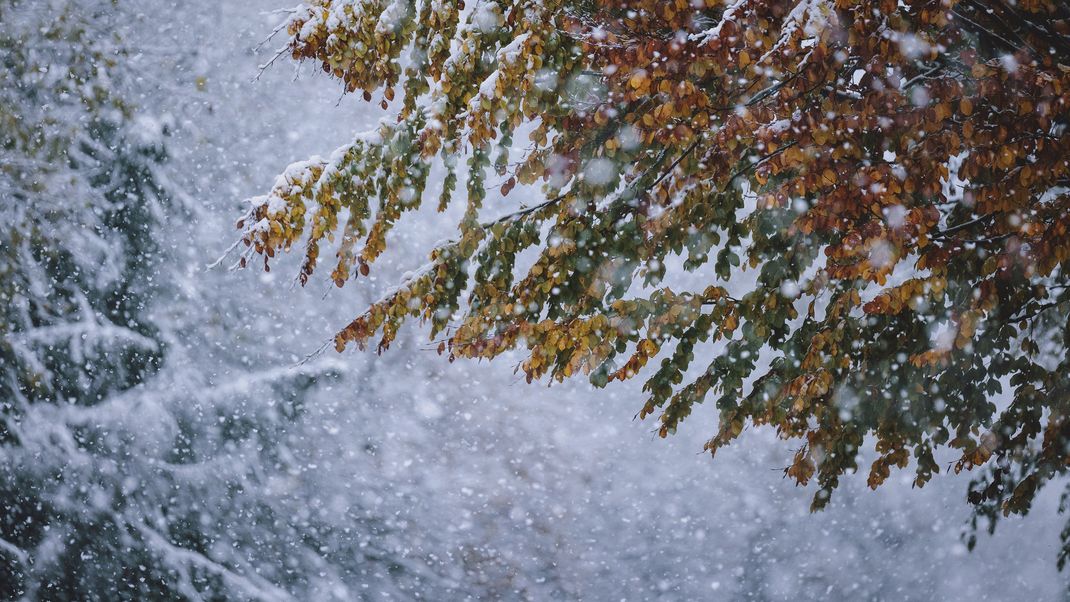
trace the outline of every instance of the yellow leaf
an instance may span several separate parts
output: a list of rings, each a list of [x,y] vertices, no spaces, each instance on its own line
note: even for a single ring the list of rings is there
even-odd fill
[[[648,77],[645,70],[638,70],[630,77],[629,82],[630,87],[637,90],[644,87],[648,81]]]

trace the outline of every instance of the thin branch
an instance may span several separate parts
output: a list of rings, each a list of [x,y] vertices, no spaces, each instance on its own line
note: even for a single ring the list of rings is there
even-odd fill
[[[226,566],[196,551],[173,544],[163,535],[145,523],[128,521],[127,524],[135,529],[162,555],[164,560],[173,566],[178,563],[186,563],[203,569],[220,577],[223,582],[246,594],[262,600],[289,600],[293,598],[289,593],[267,580],[254,575],[244,575],[237,573]]]
[[[936,239],[945,238],[957,232],[971,227],[991,219],[995,217],[996,213],[992,212],[981,216],[977,218],[935,233],[929,238]]]
[[[29,553],[12,543],[0,537],[0,551],[6,552],[16,558],[21,564],[29,564]]]
[[[289,43],[277,50],[273,57],[266,63],[259,66],[257,74],[252,81],[255,82],[259,81],[263,73],[274,64],[274,62],[290,48]]]
[[[671,163],[667,170],[653,182],[650,188],[652,189],[661,183],[668,175],[672,173],[675,169],[682,161],[685,158],[696,148],[701,141],[701,137],[696,137],[695,141],[685,149],[685,151]]]
[[[929,78],[932,75],[945,68],[945,64],[937,64],[926,71],[908,80],[901,85],[900,89],[905,90],[909,88],[920,80]]]
[[[209,271],[219,266],[241,243],[243,239],[239,237],[233,244],[229,247],[213,262],[205,266],[205,271]]]
[[[258,43],[254,48],[254,52],[260,50],[264,45],[275,37],[279,32],[288,27],[290,20],[288,19],[284,19],[272,30],[270,34]],[[266,12],[261,14],[267,15],[282,14],[296,14],[301,8],[300,4],[299,6],[289,9],[278,9]]]
[[[1051,302],[1052,303],[1041,304],[1033,306],[1033,311],[1025,313],[1020,316],[1011,318],[1009,321],[1014,323],[1018,323],[1033,319],[1045,311],[1054,307],[1056,307],[1069,301],[1065,299]]]

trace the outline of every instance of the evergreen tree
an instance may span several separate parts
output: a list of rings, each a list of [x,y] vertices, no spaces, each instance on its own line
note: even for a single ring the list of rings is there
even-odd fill
[[[153,176],[154,166],[165,159],[161,125],[138,117],[115,92],[116,64],[124,59],[121,43],[105,32],[110,3],[28,2],[5,0],[0,6],[0,189],[4,227],[0,232],[0,365],[0,445],[0,493],[5,509],[1,523],[3,573],[19,577],[3,580],[2,598],[22,594],[69,599],[119,579],[133,583],[144,577],[142,594],[159,588],[159,577],[137,569],[153,563],[127,554],[119,526],[102,519],[102,506],[115,503],[125,492],[109,488],[107,476],[63,474],[101,468],[87,463],[65,466],[71,459],[68,449],[103,450],[111,445],[95,438],[92,429],[68,429],[60,418],[64,410],[88,409],[132,388],[156,372],[166,349],[147,313],[147,306],[157,289],[155,227],[167,196]]]
[[[427,575],[406,567],[390,507],[381,511],[361,498],[338,507],[337,496],[324,499],[324,487],[305,468],[317,461],[322,422],[308,423],[306,408],[318,387],[333,381],[335,362],[314,362],[292,369],[289,356],[266,369],[248,358],[265,358],[234,342],[247,333],[274,330],[274,324],[233,320],[241,300],[214,294],[198,263],[174,262],[184,253],[199,259],[198,236],[211,225],[207,211],[172,182],[175,170],[188,181],[201,176],[197,164],[172,165],[169,149],[171,118],[152,116],[171,86],[196,90],[192,75],[163,81],[163,90],[145,82],[155,74],[144,45],[121,36],[142,25],[180,16],[203,27],[191,5],[169,9],[108,0],[0,0],[0,241],[0,495],[0,599],[97,600],[294,599],[351,599],[345,584],[396,593],[420,587]],[[169,47],[159,38],[151,41],[181,62],[197,49]],[[365,477],[364,493],[370,497],[379,485]]]
[[[824,507],[870,438],[878,452],[867,481],[875,488],[913,460],[917,487],[940,471],[939,454],[948,452],[955,471],[985,466],[969,497],[981,516],[1027,512],[1038,489],[1068,466],[1070,196],[1067,192],[1070,84],[1070,9],[1058,2],[823,0],[784,3],[765,0],[491,1],[316,0],[292,11],[282,52],[314,63],[368,100],[397,105],[396,118],[333,153],[291,165],[238,223],[245,247],[237,265],[304,244],[303,283],[317,270],[324,246],[334,242],[331,278],[338,286],[371,270],[400,216],[421,206],[432,165],[446,169],[439,209],[461,198],[463,211],[456,237],[433,248],[428,262],[336,334],[337,349],[379,337],[379,350],[388,347],[407,317],[431,322],[431,336],[451,358],[490,358],[520,346],[530,354],[521,367],[529,379],[587,374],[597,386],[645,374],[648,398],[639,415],[660,414],[659,434],[672,434],[698,403],[713,398],[721,421],[705,448],[715,454],[751,425],[771,425],[782,438],[802,441],[784,473],[800,484],[818,481],[812,508]],[[488,220],[483,208],[492,179],[504,197],[542,182],[539,200]],[[687,273],[690,287],[674,290],[663,282]]]
[[[265,503],[271,493],[249,477],[275,466],[286,428],[295,420],[312,375],[324,376],[324,369],[239,371],[226,388],[175,370],[170,347],[181,340],[159,310],[159,300],[183,296],[164,260],[171,247],[166,221],[190,216],[172,197],[165,172],[167,121],[154,119],[127,100],[147,93],[134,82],[130,46],[115,33],[131,16],[128,6],[96,0],[3,1],[0,5],[0,210],[5,227],[0,232],[0,505],[0,599],[199,599],[203,593],[229,598],[288,599],[285,586],[297,584],[312,572],[302,567],[295,578],[284,575],[296,524],[268,546],[260,524],[276,520],[280,510]],[[266,403],[261,412],[235,412],[254,395]],[[257,575],[261,565],[279,567],[264,578]]]

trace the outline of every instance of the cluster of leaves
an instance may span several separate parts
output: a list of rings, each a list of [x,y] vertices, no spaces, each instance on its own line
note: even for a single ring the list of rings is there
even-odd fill
[[[706,447],[713,454],[751,425],[772,425],[783,438],[803,440],[785,473],[801,484],[818,481],[813,508],[823,507],[845,473],[856,471],[861,447],[870,436],[878,453],[868,472],[872,488],[914,460],[917,487],[939,472],[937,449],[952,449],[955,470],[989,466],[969,498],[989,515],[1027,512],[1037,490],[1069,463],[1070,248],[1070,8],[1051,0],[798,0],[666,1],[458,0],[315,0],[290,15],[288,46],[295,59],[313,60],[368,98],[381,89],[385,107],[402,85],[398,119],[335,153],[289,169],[241,221],[244,262],[255,253],[267,258],[304,240],[303,280],[315,270],[321,242],[340,236],[333,279],[340,287],[357,270],[366,276],[398,216],[421,206],[430,166],[438,160],[448,169],[440,209],[457,197],[468,203],[455,239],[433,248],[429,263],[336,334],[337,349],[377,337],[385,349],[408,317],[431,322],[431,334],[452,357],[488,358],[521,346],[531,353],[522,366],[529,379],[587,373],[596,385],[635,377],[650,363],[641,415],[659,414],[661,436],[672,433],[697,404],[714,395],[721,422]],[[545,201],[488,221],[479,221],[490,171],[504,179],[501,193],[541,181]],[[690,292],[676,292],[664,285],[673,264],[704,282]],[[467,194],[455,194],[459,158],[467,158]],[[518,153],[512,136],[525,132],[530,144]]]

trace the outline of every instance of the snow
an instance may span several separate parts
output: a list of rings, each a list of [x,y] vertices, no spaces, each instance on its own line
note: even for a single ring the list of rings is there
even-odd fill
[[[330,352],[303,359],[367,303],[429,272],[425,249],[447,244],[461,208],[419,211],[390,241],[391,259],[378,262],[372,275],[322,298],[322,290],[292,290],[260,280],[260,273],[203,270],[234,237],[238,198],[274,216],[290,209],[282,196],[322,168],[324,183],[356,146],[382,144],[394,116],[338,92],[336,82],[276,66],[253,84],[258,58],[245,52],[281,19],[320,17],[340,27],[362,0],[340,0],[267,17],[275,2],[118,3],[79,0],[78,7],[122,12],[99,27],[122,35],[139,59],[104,82],[139,106],[125,133],[136,147],[166,148],[168,159],[150,169],[169,191],[177,181],[188,191],[178,206],[147,193],[141,224],[156,244],[143,248],[138,228],[116,232],[96,210],[107,205],[86,175],[57,162],[0,149],[0,164],[59,170],[41,181],[47,192],[30,195],[0,168],[0,300],[5,318],[0,335],[0,599],[82,599],[117,591],[131,599],[175,598],[281,600],[431,599],[762,600],[840,599],[1055,600],[1064,598],[1064,582],[1055,569],[1058,491],[1048,488],[1029,517],[1006,524],[968,556],[959,537],[970,510],[961,502],[968,475],[941,477],[921,491],[898,477],[874,494],[861,475],[849,475],[829,510],[812,516],[807,510],[811,491],[781,479],[786,452],[773,432],[758,431],[712,460],[698,452],[718,419],[708,403],[670,440],[652,437],[650,421],[632,420],[642,397],[636,385],[594,390],[581,381],[546,388],[517,382],[518,353],[487,363],[449,362],[431,350],[422,333],[406,328],[387,355]],[[0,107],[16,107],[27,120],[53,123],[49,137],[80,130],[85,116],[79,102],[31,103],[0,78]],[[685,292],[705,283],[707,274],[688,274],[670,256],[666,286]],[[480,27],[500,27],[494,2],[471,0],[466,7]],[[586,158],[587,183],[612,183],[613,161]],[[383,0],[379,27],[394,28],[411,2]],[[57,21],[50,10],[35,14],[4,23],[30,32]],[[823,255],[799,278],[780,287],[783,295],[797,298],[823,264]],[[35,259],[47,250],[70,253],[70,270],[58,271]],[[516,61],[526,38],[518,35],[496,55],[500,66]],[[487,217],[508,215],[516,206],[490,193]],[[33,222],[48,236],[13,244],[11,236]],[[771,134],[789,134],[795,115],[765,125]],[[480,85],[478,94],[495,98],[500,72]],[[951,202],[962,185],[953,168],[944,193]],[[54,67],[26,85],[63,81]],[[271,275],[293,273],[296,259],[285,256]],[[745,291],[756,274],[749,270],[730,286]],[[884,217],[893,229],[906,218],[894,207]],[[755,196],[746,191],[741,220],[755,210]],[[892,273],[889,286],[919,274],[903,269]],[[641,144],[630,126],[622,134],[627,149]],[[39,375],[42,390],[32,390],[23,372]],[[67,53],[50,50],[44,58],[60,65]],[[718,35],[719,26],[691,36],[700,41]],[[254,232],[270,228],[264,219],[244,225]],[[939,325],[933,325],[934,341],[947,344]],[[205,72],[209,81],[202,92],[194,81]],[[524,202],[540,197],[521,187]],[[726,20],[745,2],[730,3]],[[5,279],[13,266],[23,280]],[[21,6],[60,6],[59,0]]]
[[[731,4],[727,5],[722,14],[717,24],[713,27],[700,32],[694,33],[689,36],[689,40],[696,42],[700,44],[705,44],[712,40],[720,37],[722,28],[725,22],[734,21],[736,14],[749,0],[734,0]]]
[[[778,39],[773,45],[758,61],[760,63],[780,50],[791,39],[801,34],[807,40],[811,40],[822,32],[827,30],[830,15],[834,15],[834,6],[827,0],[804,0],[795,4],[792,10],[785,19],[785,23]],[[800,46],[804,48],[808,46],[804,41]]]

